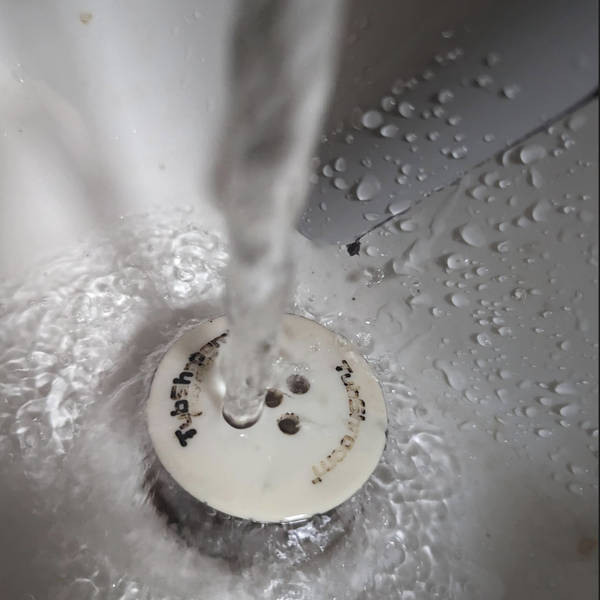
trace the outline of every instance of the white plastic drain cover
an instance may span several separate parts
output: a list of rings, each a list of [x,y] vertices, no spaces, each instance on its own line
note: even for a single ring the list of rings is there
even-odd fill
[[[155,374],[147,407],[148,427],[155,450],[162,464],[178,483],[197,499],[224,513],[261,522],[294,521],[329,511],[353,495],[366,481],[376,466],[383,451],[387,426],[386,410],[381,390],[364,359],[347,340],[312,321],[302,317],[285,315],[280,338],[280,354],[262,415],[254,426],[241,430],[230,426],[222,416],[222,391],[215,363],[220,347],[227,342],[226,322],[224,317],[208,321],[186,332],[165,354]]]

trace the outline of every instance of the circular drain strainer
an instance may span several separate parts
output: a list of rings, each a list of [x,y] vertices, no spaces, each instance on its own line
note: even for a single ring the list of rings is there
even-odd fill
[[[363,485],[377,464],[384,448],[387,422],[384,400],[379,386],[365,361],[346,339],[303,317],[285,315],[280,336],[280,359],[272,387],[266,394],[264,411],[255,426],[240,430],[230,426],[222,416],[222,403],[215,360],[221,346],[227,342],[225,317],[207,321],[186,332],[166,353],[157,370],[152,384],[147,410],[149,432],[158,458],[175,480],[194,497],[229,515],[261,522],[294,521],[329,511],[347,499]]]

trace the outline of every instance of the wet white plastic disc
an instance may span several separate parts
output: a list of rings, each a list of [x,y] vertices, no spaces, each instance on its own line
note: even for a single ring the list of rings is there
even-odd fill
[[[189,330],[171,346],[160,363],[153,381],[147,407],[149,432],[158,458],[174,479],[195,498],[224,513],[261,522],[294,521],[329,511],[353,495],[366,481],[376,466],[384,449],[387,424],[386,410],[381,390],[364,359],[347,340],[312,321],[299,316],[285,315],[280,336],[280,359],[275,366],[272,384],[261,416],[257,423],[247,429],[237,429],[228,424],[222,415],[223,385],[214,362],[222,345],[227,343],[225,317],[207,321]]]

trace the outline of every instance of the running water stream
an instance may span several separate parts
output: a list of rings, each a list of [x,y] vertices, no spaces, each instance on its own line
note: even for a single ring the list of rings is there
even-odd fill
[[[230,246],[230,258],[226,279],[226,311],[230,326],[230,341],[223,351],[221,366],[225,384],[224,416],[235,427],[251,426],[260,416],[271,365],[276,356],[276,340],[281,316],[289,296],[294,264],[290,242],[293,228],[307,192],[310,156],[318,135],[332,82],[341,17],[341,0],[322,2],[318,0],[262,0],[241,4],[232,38],[229,103],[225,113],[222,136],[214,173],[216,201],[225,218]]]

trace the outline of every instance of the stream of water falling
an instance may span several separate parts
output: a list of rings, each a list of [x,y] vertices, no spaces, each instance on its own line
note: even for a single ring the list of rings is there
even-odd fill
[[[214,173],[216,201],[225,218],[230,245],[230,258],[226,278],[226,311],[230,326],[230,342],[224,349],[221,366],[225,384],[224,414],[230,423],[243,427],[254,423],[261,412],[271,364],[276,355],[276,337],[293,278],[292,231],[305,197],[309,178],[309,159],[318,135],[332,82],[341,17],[341,0],[303,0],[259,0],[241,3],[232,38],[229,102],[224,118],[223,133]]]

